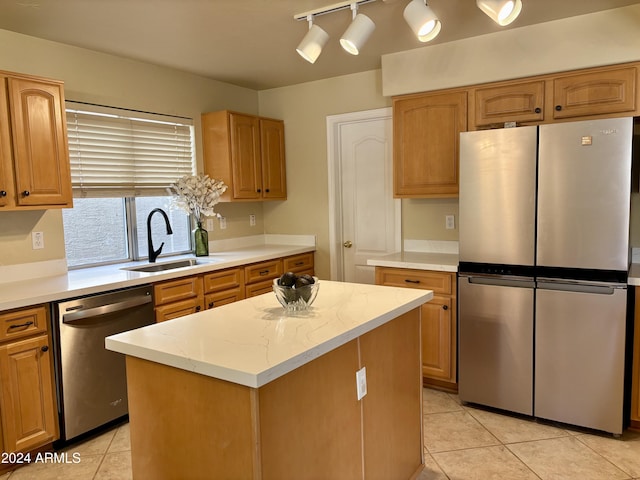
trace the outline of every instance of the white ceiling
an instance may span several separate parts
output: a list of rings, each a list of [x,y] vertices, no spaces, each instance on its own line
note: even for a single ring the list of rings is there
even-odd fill
[[[360,12],[369,16],[376,24],[376,29],[359,56],[351,56],[339,47],[338,39],[351,21],[349,9],[317,17],[315,22],[329,33],[331,39],[315,64],[309,64],[295,52],[295,48],[308,29],[307,22],[294,20],[293,15],[335,4],[337,0],[0,0],[0,28],[28,35],[178,69],[226,82],[258,90],[289,85],[380,68],[381,55],[498,31],[499,27],[477,8],[474,0],[429,0],[428,4],[443,23],[441,34],[432,42],[423,45],[412,34],[401,13],[409,0],[380,0],[360,6]],[[507,29],[639,3],[640,0],[524,0],[521,16]]]

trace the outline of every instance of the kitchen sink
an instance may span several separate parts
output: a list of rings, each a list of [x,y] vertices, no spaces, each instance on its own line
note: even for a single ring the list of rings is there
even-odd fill
[[[151,263],[143,265],[130,267],[124,267],[121,269],[138,272],[158,272],[197,265],[213,263],[216,260],[201,260],[190,258],[186,259],[183,259],[165,262],[155,263]]]

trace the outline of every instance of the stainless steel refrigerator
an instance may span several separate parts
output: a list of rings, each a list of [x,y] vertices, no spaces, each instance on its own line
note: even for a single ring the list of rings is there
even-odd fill
[[[460,140],[460,207],[459,342],[459,390],[460,400],[617,434],[622,433],[623,419],[627,293],[626,279],[629,262],[629,226],[631,171],[632,118],[621,118],[461,133]]]

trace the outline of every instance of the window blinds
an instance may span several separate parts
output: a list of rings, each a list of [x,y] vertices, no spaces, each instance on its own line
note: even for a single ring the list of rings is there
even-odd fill
[[[68,102],[66,102],[66,113],[71,172],[74,196],[87,197],[116,197],[166,195],[168,185],[183,175],[195,173],[193,130],[192,120]]]

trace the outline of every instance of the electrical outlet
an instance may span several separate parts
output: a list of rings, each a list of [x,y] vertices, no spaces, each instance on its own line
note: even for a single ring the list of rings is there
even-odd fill
[[[256,224],[256,216],[254,214],[250,214],[249,216],[250,226],[255,226]]]
[[[445,223],[446,229],[455,229],[455,219],[454,215],[446,215],[445,218]]]
[[[206,221],[206,228],[208,231],[212,231],[214,228],[214,222],[212,218],[207,218]]]
[[[43,232],[32,232],[32,249],[43,249],[44,247],[44,236]]]
[[[356,372],[357,399],[360,400],[365,396],[367,392],[366,375],[366,367],[362,367],[361,369]]]
[[[219,219],[220,229],[225,229],[227,228],[227,224],[226,217],[220,217]]]

